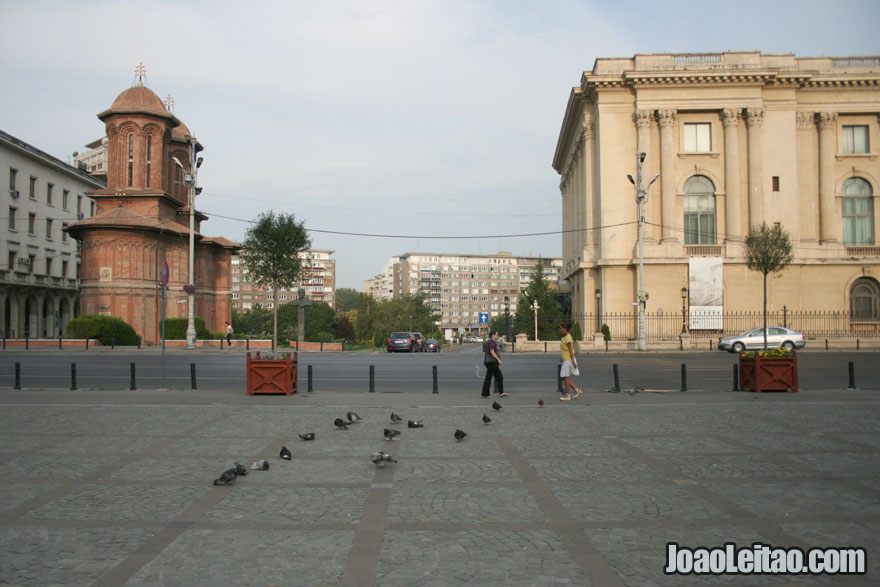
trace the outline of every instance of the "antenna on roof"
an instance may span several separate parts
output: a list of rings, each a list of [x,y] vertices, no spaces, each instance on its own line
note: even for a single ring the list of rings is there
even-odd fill
[[[145,86],[146,71],[146,67],[140,61],[135,68],[136,85],[141,86]]]

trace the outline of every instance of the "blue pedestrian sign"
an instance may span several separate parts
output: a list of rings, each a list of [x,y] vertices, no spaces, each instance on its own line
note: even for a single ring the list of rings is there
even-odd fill
[[[481,325],[488,324],[489,320],[489,314],[487,313],[480,313],[479,318],[479,322]]]

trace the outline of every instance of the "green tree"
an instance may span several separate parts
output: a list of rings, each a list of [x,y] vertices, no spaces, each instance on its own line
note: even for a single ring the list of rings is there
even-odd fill
[[[772,227],[763,221],[760,227],[751,227],[743,249],[748,268],[763,274],[763,311],[764,349],[767,349],[767,278],[769,274],[781,272],[793,259],[793,248],[788,233],[782,229],[781,225],[775,223]]]
[[[543,268],[543,262],[540,258],[524,292],[518,297],[514,321],[516,333],[526,333],[530,339],[539,340],[543,337],[546,341],[555,338],[563,315],[557,300],[556,292],[545,279]],[[537,299],[538,305],[538,334],[535,333],[534,314],[531,306]]]
[[[432,331],[432,326],[435,320],[432,308],[425,300],[422,294],[410,295],[388,300],[378,300],[366,294],[361,294],[359,298],[355,331],[358,340],[369,341],[374,346],[381,346],[387,339],[390,333],[396,331],[417,331],[429,338]]]
[[[340,288],[336,290],[335,298],[336,300],[336,310],[342,312],[347,312],[358,307],[358,301],[361,294],[352,288]]]
[[[258,285],[268,288],[274,293],[282,289],[290,289],[294,286],[301,271],[302,263],[299,253],[308,249],[311,243],[303,222],[297,222],[293,214],[277,213],[269,211],[261,214],[253,225],[247,230],[240,255],[247,268],[249,277]],[[278,303],[273,305],[273,338],[272,347],[273,357],[277,358],[278,312]]]

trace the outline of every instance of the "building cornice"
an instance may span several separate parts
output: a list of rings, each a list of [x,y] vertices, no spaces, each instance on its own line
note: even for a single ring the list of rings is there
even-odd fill
[[[0,129],[0,144],[10,150],[72,178],[96,189],[104,189],[107,183],[57,158],[5,132]]]

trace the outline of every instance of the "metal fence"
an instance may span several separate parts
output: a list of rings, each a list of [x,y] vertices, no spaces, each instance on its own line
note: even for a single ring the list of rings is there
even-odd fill
[[[758,311],[716,313],[714,314],[692,313],[685,317],[680,313],[646,313],[646,333],[649,341],[677,340],[682,333],[686,332],[694,339],[703,339],[707,340],[744,333],[763,324],[763,313]],[[840,341],[853,341],[857,339],[880,339],[880,320],[866,320],[853,317],[849,312],[833,311],[794,311],[784,309],[767,313],[767,326],[782,326],[804,333],[808,339],[826,339]],[[586,335],[600,331],[602,325],[606,324],[610,330],[612,340],[631,340],[636,338],[638,329],[638,313],[635,309],[632,313],[576,314],[572,316],[574,322],[578,322]]]

